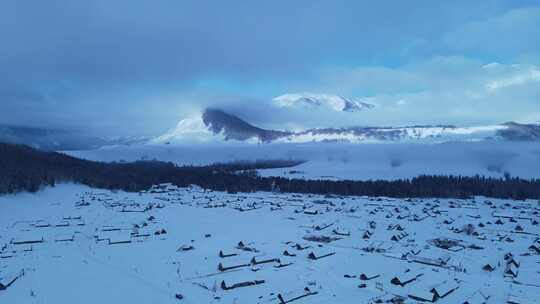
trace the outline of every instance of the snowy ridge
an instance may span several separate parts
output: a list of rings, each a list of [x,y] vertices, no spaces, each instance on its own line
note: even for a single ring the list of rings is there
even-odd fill
[[[348,98],[340,96],[324,94],[302,93],[293,93],[289,94],[286,94],[273,98],[275,105],[282,107],[294,107],[298,106],[307,107],[325,107],[338,112],[354,112],[366,110],[373,108],[375,105],[360,101],[359,99]]]
[[[305,142],[342,141],[353,143],[392,142],[437,142],[460,141],[478,141],[497,137],[497,131],[506,129],[507,127],[500,125],[494,125],[490,126],[466,127],[442,126],[423,126],[401,127],[355,127],[335,129],[331,128],[327,129],[313,129],[295,134],[286,138],[281,138],[279,142],[294,142],[298,143]]]

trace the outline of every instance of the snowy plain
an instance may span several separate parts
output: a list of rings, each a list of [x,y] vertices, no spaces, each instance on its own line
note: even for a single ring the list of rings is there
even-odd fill
[[[539,210],[538,201],[513,201],[483,198],[465,200],[445,199],[402,199],[305,195],[260,192],[234,194],[204,191],[198,187],[180,188],[165,185],[143,193],[112,192],[63,183],[35,194],[25,193],[0,197],[0,283],[18,277],[6,290],[0,290],[0,303],[284,303],[321,303],[382,303],[400,298],[406,303],[417,303],[418,299],[435,299],[437,303],[536,303],[540,300]]]

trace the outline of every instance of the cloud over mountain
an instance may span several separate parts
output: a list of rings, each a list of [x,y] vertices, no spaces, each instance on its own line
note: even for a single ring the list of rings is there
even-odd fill
[[[305,104],[320,102],[318,107],[345,115],[331,115],[325,125],[431,123],[477,123],[513,120],[540,121],[538,80],[540,42],[539,33],[540,8],[537,1],[528,0],[458,1],[437,2],[415,1],[274,1],[266,3],[179,1],[149,3],[142,1],[63,1],[57,0],[30,2],[15,0],[5,0],[0,2],[0,120],[5,124],[45,127],[94,130],[101,135],[158,134],[187,114],[215,105],[226,106],[224,100],[249,105],[265,114],[274,97],[285,92],[322,92],[344,96],[340,101],[336,96],[316,94],[289,99]],[[276,110],[278,115],[291,116],[295,122],[302,112]],[[357,111],[369,108],[368,104],[377,105],[368,111]],[[319,117],[325,110],[314,110]]]

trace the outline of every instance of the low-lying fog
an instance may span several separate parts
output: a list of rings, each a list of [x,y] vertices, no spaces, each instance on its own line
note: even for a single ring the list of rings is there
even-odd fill
[[[252,145],[247,144],[174,146],[170,145],[118,146],[86,151],[72,151],[67,154],[86,159],[104,161],[129,161],[154,159],[173,162],[182,165],[202,165],[217,162],[264,159],[293,159],[306,160],[306,163],[293,169],[278,169],[264,170],[263,175],[286,175],[309,178],[328,177],[355,179],[392,179],[412,177],[422,174],[482,175],[501,177],[506,173],[524,178],[540,178],[540,143],[528,142],[493,142],[484,142],[429,144],[355,144],[333,143]],[[291,175],[290,170],[300,171]]]

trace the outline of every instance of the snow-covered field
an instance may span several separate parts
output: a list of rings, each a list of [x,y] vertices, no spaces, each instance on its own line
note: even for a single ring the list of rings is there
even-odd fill
[[[436,144],[357,144],[335,143],[287,144],[270,144],[260,145],[244,144],[204,145],[143,145],[107,147],[95,150],[67,152],[71,155],[92,160],[107,161],[155,159],[183,164],[203,165],[218,162],[227,162],[239,160],[274,159],[288,159],[305,160],[308,162],[298,167],[286,170],[282,169],[262,170],[261,174],[267,176],[283,176],[310,178],[359,179],[388,179],[409,178],[422,174],[461,175],[472,176],[478,174],[487,176],[502,177],[505,172],[524,178],[540,178],[540,142],[509,142],[485,141]],[[290,170],[301,171],[289,175]]]
[[[437,303],[534,303],[540,301],[539,208],[536,201],[523,202],[478,198],[474,200],[396,199],[358,197],[329,197],[272,193],[229,194],[203,191],[197,188],[168,189],[142,193],[111,192],[74,185],[59,185],[35,194],[22,194],[0,197],[0,284],[6,285],[17,278],[6,290],[0,290],[0,303],[294,303],[378,303],[401,297],[408,303],[414,303],[419,299],[437,299]]]

